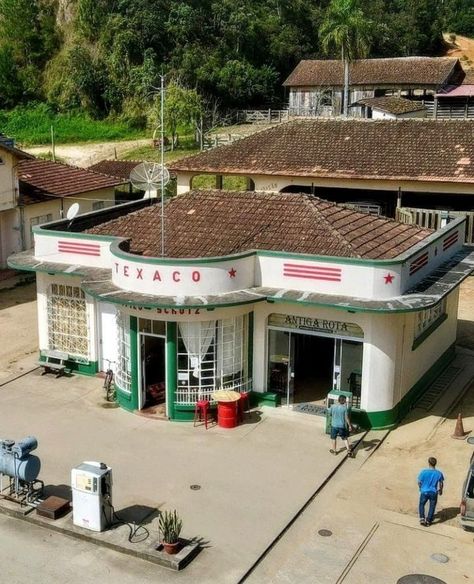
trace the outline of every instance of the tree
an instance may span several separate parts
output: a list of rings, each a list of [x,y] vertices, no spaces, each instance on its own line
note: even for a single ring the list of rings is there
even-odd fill
[[[344,68],[344,90],[343,115],[347,117],[348,113],[349,89],[349,63],[355,59],[366,57],[369,52],[372,34],[372,22],[367,19],[358,4],[358,0],[331,0],[319,32],[319,36],[324,50],[328,54],[333,48],[340,53]]]
[[[177,81],[172,81],[167,85],[165,90],[164,113],[164,122],[166,131],[171,134],[171,146],[173,150],[178,145],[178,131],[180,128],[195,129],[203,112],[203,105],[202,100],[196,90],[183,87]]]

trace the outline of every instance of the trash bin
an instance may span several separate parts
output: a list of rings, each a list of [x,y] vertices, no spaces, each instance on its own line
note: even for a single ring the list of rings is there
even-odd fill
[[[238,414],[237,416],[238,408],[238,402],[234,401],[232,402],[218,402],[218,426],[225,428],[233,428],[237,426],[238,420]]]

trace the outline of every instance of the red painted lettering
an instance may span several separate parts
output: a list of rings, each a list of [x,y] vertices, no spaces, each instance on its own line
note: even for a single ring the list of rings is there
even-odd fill
[[[137,279],[143,280],[143,278],[142,271],[143,273],[143,268],[136,268],[137,273],[136,278]]]
[[[129,267],[125,265],[123,267],[123,274],[125,277],[129,277]]]
[[[181,280],[180,276],[180,272],[178,271],[174,271],[172,274],[172,278],[174,282],[180,282]]]
[[[201,278],[201,275],[199,271],[193,271],[192,274],[192,280],[195,282],[199,282]]]
[[[157,280],[161,282],[161,276],[158,270],[155,270],[154,276],[153,277],[153,281],[155,281]]]

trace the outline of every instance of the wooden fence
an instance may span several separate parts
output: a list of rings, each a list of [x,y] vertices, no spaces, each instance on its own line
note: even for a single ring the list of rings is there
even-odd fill
[[[237,123],[280,123],[289,120],[289,115],[288,110],[275,110],[270,109],[266,110],[240,110],[236,112],[237,118]]]
[[[403,207],[396,209],[396,214],[395,218],[402,223],[412,224],[427,228],[438,229],[446,225],[451,220],[461,217],[466,217],[465,243],[474,244],[474,211],[450,211],[414,208]]]

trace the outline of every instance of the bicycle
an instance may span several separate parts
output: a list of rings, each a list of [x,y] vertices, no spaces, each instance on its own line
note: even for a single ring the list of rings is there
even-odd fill
[[[106,371],[103,385],[106,395],[106,401],[111,402],[115,401],[116,394],[114,380],[114,373],[111,367],[112,364],[116,364],[117,362],[106,359],[103,360],[108,362],[108,367]]]

